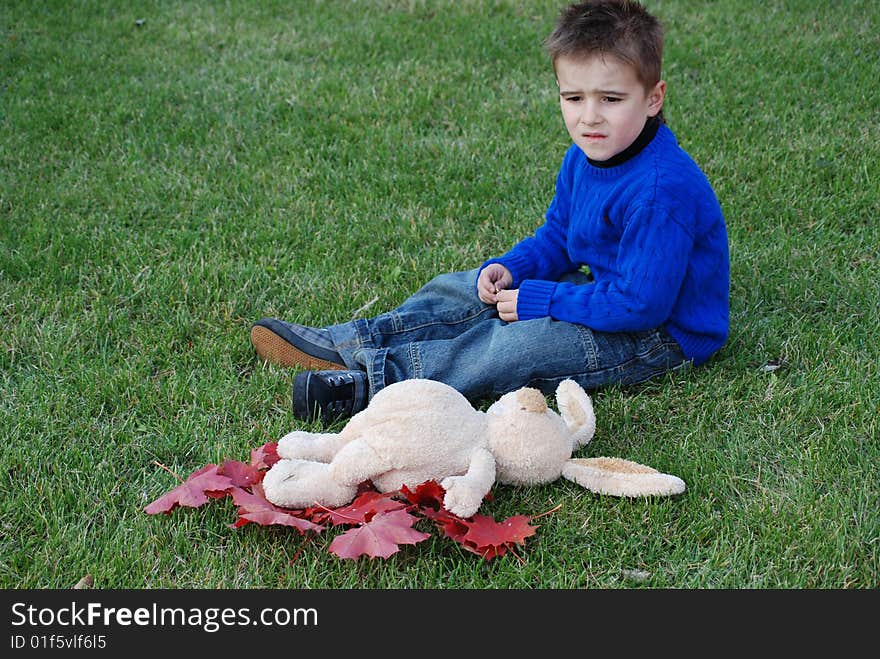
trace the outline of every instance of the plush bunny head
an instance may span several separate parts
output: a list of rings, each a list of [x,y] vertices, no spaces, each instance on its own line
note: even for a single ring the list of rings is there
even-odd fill
[[[557,403],[562,415],[549,408],[543,394],[536,389],[524,388],[504,395],[487,410],[489,431],[488,444],[496,463],[496,478],[499,482],[518,485],[532,485],[554,481],[561,476],[563,467],[573,451],[589,443],[595,430],[595,418],[590,398],[573,381],[565,381],[557,388]]]

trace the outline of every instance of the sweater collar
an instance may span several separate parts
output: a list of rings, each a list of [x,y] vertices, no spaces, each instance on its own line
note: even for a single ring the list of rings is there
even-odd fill
[[[588,163],[595,167],[604,169],[613,167],[621,164],[633,158],[645,148],[654,138],[662,122],[660,114],[648,118],[642,130],[636,139],[624,150],[608,159],[601,161],[594,160],[587,157]]]

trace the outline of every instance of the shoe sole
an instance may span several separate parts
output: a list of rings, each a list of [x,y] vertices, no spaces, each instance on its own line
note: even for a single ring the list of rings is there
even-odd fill
[[[253,326],[250,335],[252,345],[260,358],[268,362],[285,367],[300,367],[310,370],[345,370],[347,366],[314,357],[300,350],[272,331],[262,326]]]

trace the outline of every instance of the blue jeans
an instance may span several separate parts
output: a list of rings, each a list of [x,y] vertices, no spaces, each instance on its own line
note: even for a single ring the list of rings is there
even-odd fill
[[[570,377],[588,391],[610,384],[630,385],[642,382],[688,363],[677,342],[662,328],[630,333],[601,333],[582,325],[545,318],[508,323],[499,319],[496,308],[479,300],[476,291],[477,270],[438,275],[395,309],[370,319],[360,319],[328,327],[336,348],[349,369],[367,371],[371,396],[389,384],[406,379],[427,378],[449,384],[471,400],[495,397],[524,386],[531,386],[552,394],[560,382]],[[590,280],[578,271],[568,276],[566,280],[584,284]]]

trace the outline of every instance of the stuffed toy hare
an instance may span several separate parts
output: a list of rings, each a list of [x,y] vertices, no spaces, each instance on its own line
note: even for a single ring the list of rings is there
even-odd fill
[[[339,433],[290,432],[278,442],[279,459],[262,480],[267,499],[286,508],[302,508],[318,504],[334,508],[353,501],[360,483],[369,479],[380,492],[396,491],[405,485],[412,488],[428,480],[435,480],[445,489],[444,508],[465,519],[476,513],[493,484],[537,485],[564,477],[596,493],[630,497],[673,495],[686,490],[681,479],[620,458],[570,458],[573,452],[589,443],[597,426],[590,396],[572,380],[562,381],[555,392],[559,414],[548,407],[541,391],[526,387],[504,395],[484,412],[478,411],[454,388],[434,380],[414,379],[393,383],[374,395],[367,408],[352,417]]]

